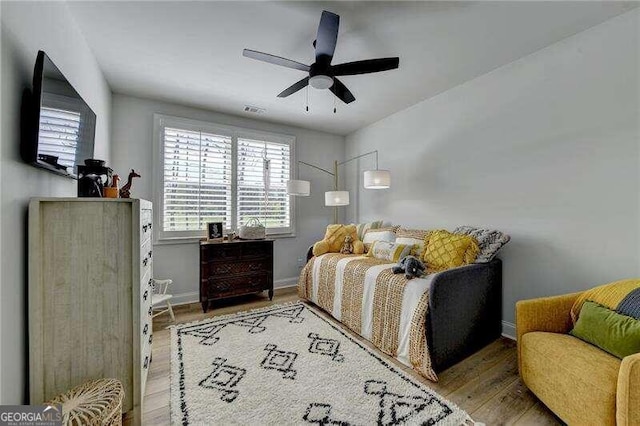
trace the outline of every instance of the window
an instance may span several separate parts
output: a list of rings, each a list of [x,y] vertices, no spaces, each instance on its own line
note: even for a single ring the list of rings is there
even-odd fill
[[[293,204],[286,191],[286,183],[291,177],[295,138],[289,136],[258,132],[183,119],[155,115],[155,127],[159,149],[155,166],[158,185],[156,205],[161,226],[157,235],[157,239],[164,240],[204,237],[207,222],[222,221],[227,231],[236,230],[254,217],[266,226],[268,235],[290,235],[294,233],[292,212]]]
[[[38,151],[38,155],[49,155],[58,157],[58,163],[73,170],[76,165],[76,159],[78,142],[80,130],[81,114],[78,112],[61,109],[42,106],[40,110]]]

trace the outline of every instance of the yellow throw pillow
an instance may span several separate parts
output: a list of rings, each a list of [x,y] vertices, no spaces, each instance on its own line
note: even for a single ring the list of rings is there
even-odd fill
[[[451,233],[445,230],[436,230],[431,233],[425,248],[424,261],[428,269],[436,271],[440,271],[468,264],[474,262],[479,252],[478,242],[475,238],[470,236]]]
[[[396,263],[405,256],[409,255],[413,247],[412,245],[398,244],[385,241],[374,241],[371,246],[367,254],[367,256]]]
[[[327,253],[339,253],[342,246],[347,235],[351,235],[353,243],[354,254],[362,254],[364,251],[364,246],[360,240],[358,239],[356,227],[355,225],[332,224],[327,226],[324,239],[313,246],[313,255],[318,256]]]

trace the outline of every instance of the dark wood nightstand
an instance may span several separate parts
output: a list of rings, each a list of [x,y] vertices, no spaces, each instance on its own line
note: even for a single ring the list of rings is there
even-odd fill
[[[200,242],[200,299],[203,311],[207,312],[210,301],[268,290],[269,298],[273,298],[273,240],[236,240],[229,242],[210,242],[204,241]]]

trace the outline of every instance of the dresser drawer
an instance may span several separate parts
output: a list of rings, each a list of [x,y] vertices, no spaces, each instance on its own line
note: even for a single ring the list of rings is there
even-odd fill
[[[206,262],[218,260],[232,260],[239,259],[241,255],[241,247],[237,244],[226,244],[214,244],[203,246],[201,248],[201,261]]]
[[[140,249],[140,270],[141,276],[145,276],[147,273],[147,271],[151,269],[153,254],[153,248],[149,239]]]
[[[241,246],[241,258],[244,259],[267,258],[272,256],[272,242],[268,241],[257,241],[250,244],[245,244]]]
[[[153,223],[152,222],[152,211],[148,209],[142,209],[140,213],[140,239],[141,245],[145,244],[150,238],[151,240]]]
[[[250,260],[241,260],[230,262],[222,262],[218,261],[206,263],[203,267],[204,276],[209,276],[214,275],[222,278],[233,275],[242,275],[250,273],[255,273],[272,270],[272,259],[263,257]]]
[[[228,277],[211,277],[206,280],[206,285],[208,289],[208,297],[212,298],[225,297],[230,295],[250,293],[256,291],[261,291],[269,287],[270,282],[268,273],[264,272],[263,273],[239,275]]]

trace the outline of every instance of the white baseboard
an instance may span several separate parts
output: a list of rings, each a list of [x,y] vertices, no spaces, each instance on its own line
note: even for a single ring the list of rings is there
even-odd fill
[[[502,336],[510,339],[515,341],[516,339],[516,331],[515,324],[506,321],[502,321]]]
[[[293,277],[276,280],[274,282],[274,289],[283,288],[293,287],[297,286],[298,281],[298,277],[296,276],[297,277]]]
[[[199,303],[199,292],[185,292],[187,293],[174,294],[171,301],[172,305],[181,305],[195,303]],[[290,278],[286,278],[274,281],[274,289],[288,288],[297,286],[298,277],[292,277]]]
[[[180,305],[194,303],[199,303],[199,292],[186,292],[188,293],[174,294],[171,301],[172,305]]]

